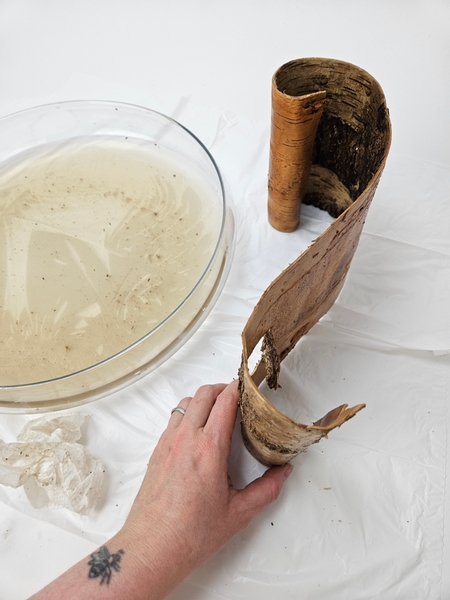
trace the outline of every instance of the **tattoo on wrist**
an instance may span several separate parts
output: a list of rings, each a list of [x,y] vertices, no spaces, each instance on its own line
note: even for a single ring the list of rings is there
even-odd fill
[[[120,563],[122,555],[124,554],[124,550],[120,549],[117,553],[111,554],[106,546],[102,546],[99,550],[91,554],[91,559],[88,563],[90,570],[88,576],[90,578],[100,578],[100,585],[106,582],[107,585],[109,585],[112,573],[113,570],[117,572],[121,569]]]

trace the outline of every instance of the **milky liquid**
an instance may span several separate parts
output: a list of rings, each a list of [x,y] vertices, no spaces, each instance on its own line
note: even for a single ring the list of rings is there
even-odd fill
[[[100,138],[93,142],[80,139],[55,147],[46,147],[38,153],[18,160],[0,174],[0,385],[12,385],[41,381],[75,372],[99,362],[119,352],[146,334],[173,312],[197,283],[207,267],[216,246],[221,226],[221,208],[208,186],[154,144],[115,138]]]

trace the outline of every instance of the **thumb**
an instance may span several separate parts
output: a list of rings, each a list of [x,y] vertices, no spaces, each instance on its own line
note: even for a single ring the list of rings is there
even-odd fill
[[[269,468],[263,475],[247,485],[244,489],[240,491],[239,498],[241,505],[241,509],[248,513],[251,518],[272,502],[277,499],[284,483],[293,470],[293,466],[287,463],[286,465],[273,467]]]

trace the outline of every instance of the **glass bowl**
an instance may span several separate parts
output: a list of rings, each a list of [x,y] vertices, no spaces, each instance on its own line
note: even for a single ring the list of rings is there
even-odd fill
[[[63,408],[98,399],[131,383],[159,366],[191,337],[216,302],[230,269],[234,237],[234,224],[230,197],[214,158],[194,135],[171,118],[146,108],[113,102],[75,101],[36,107],[0,119],[0,303],[0,411],[28,412]]]

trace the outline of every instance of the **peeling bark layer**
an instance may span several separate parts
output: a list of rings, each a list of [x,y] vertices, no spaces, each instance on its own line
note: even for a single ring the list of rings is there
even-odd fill
[[[301,200],[326,210],[336,219],[318,239],[268,287],[252,313],[242,334],[243,346],[242,362],[239,374],[243,440],[250,452],[261,462],[268,465],[284,464],[357,413],[364,405],[348,408],[346,404],[336,408],[313,424],[307,425],[299,423],[281,413],[267,400],[258,387],[265,377],[270,388],[277,388],[281,363],[298,341],[333,305],[342,287],[359,240],[363,225],[387,158],[391,139],[391,125],[383,91],[374,78],[360,68],[345,62],[328,59],[312,58],[292,61],[281,67],[273,76],[273,107],[269,175],[269,220],[274,227],[283,231],[293,231],[299,223]],[[248,368],[248,358],[260,340],[263,340],[262,358],[251,375]]]

